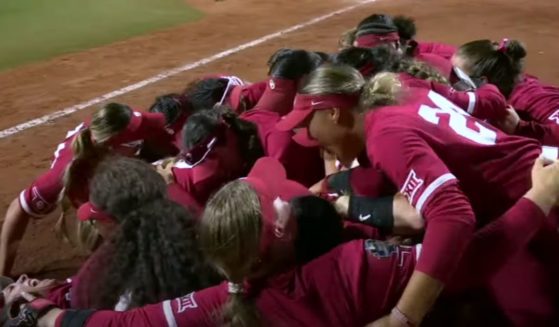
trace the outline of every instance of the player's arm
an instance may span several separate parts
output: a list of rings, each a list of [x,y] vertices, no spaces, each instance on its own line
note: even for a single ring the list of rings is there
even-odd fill
[[[433,82],[431,84],[434,91],[442,95],[473,116],[483,120],[488,120],[492,122],[502,120],[507,114],[506,110],[507,106],[506,98],[502,95],[496,86],[487,83],[479,87],[479,88],[468,91],[458,91],[447,85]]]
[[[377,137],[369,152],[375,160],[375,164],[397,185],[401,186],[400,192],[407,196],[411,203],[423,217],[427,223],[422,252],[414,272],[395,308],[395,314],[383,319],[399,322],[397,318],[406,317],[412,324],[419,325],[433,305],[456,267],[471,238],[475,224],[475,218],[469,201],[459,188],[457,180],[424,140],[409,131],[395,130],[386,130]]]
[[[23,237],[31,216],[24,211],[21,206],[17,197],[11,203],[7,210],[2,227],[0,239],[0,275],[9,275],[13,265],[19,244]]]

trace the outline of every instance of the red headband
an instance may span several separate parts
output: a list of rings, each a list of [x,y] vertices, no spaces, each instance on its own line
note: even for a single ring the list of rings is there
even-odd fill
[[[356,37],[356,43],[358,47],[371,48],[385,43],[396,42],[400,40],[399,36],[397,32],[390,32],[392,33],[378,34],[366,34]]]
[[[94,205],[90,202],[86,202],[80,206],[77,212],[77,216],[80,221],[95,220],[102,222],[116,222],[115,218],[109,214],[99,209]]]

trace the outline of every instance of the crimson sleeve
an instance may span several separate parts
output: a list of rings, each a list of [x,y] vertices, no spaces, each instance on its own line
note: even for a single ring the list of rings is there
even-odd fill
[[[442,95],[473,116],[482,120],[499,121],[503,119],[507,114],[506,110],[507,106],[506,98],[501,94],[497,87],[491,84],[485,84],[473,91],[458,91],[447,85],[432,82],[432,89],[436,92]]]
[[[442,188],[435,194],[423,213],[426,220],[426,231],[423,242],[423,250],[417,265],[416,269],[425,273],[445,283],[446,283],[454,271],[471,238],[474,228],[474,223],[475,217],[468,200],[459,188],[456,181]]]
[[[219,316],[218,314],[223,304],[227,299],[227,284],[223,283],[218,285],[171,300],[167,300],[157,304],[149,305],[123,312],[119,312],[107,310],[94,312],[87,320],[87,323],[83,326],[92,327],[114,326],[125,327],[170,326],[186,326],[209,327],[217,325],[216,320]],[[83,327],[81,326],[64,325],[64,315],[68,313],[63,313],[57,318],[56,327]]]
[[[547,218],[543,211],[533,202],[526,198],[521,198],[516,204],[500,217],[475,233],[451,282],[451,288],[456,290],[476,286],[485,281],[505,263],[511,256],[524,247],[535,235]]]
[[[555,146],[559,146],[559,125],[547,124],[542,124],[535,121],[525,121],[521,120],[514,134],[517,135],[532,138],[537,140],[544,145]]]
[[[386,127],[371,138],[367,144],[369,157],[373,160],[375,166],[383,171],[400,189],[400,193],[404,194],[426,221],[426,230],[423,251],[418,263],[417,269],[443,282],[447,281],[453,271],[470,239],[475,226],[475,218],[469,201],[459,188],[457,179],[425,141],[411,130],[394,127]]]

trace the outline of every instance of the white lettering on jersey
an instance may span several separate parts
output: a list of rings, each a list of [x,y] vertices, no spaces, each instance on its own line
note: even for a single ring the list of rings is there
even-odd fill
[[[424,180],[417,177],[417,175],[413,169],[411,169],[400,191],[403,195],[405,195],[409,202],[412,203],[415,196],[418,190],[420,189],[424,182]]]
[[[475,130],[467,125],[468,121],[473,118],[466,112],[462,110],[438,93],[430,91],[428,95],[429,99],[438,107],[431,107],[427,105],[422,105],[419,109],[418,114],[425,120],[433,124],[437,125],[441,124],[440,115],[449,115],[448,123],[449,127],[457,134],[473,142],[483,145],[492,145],[496,144],[497,132],[485,126],[474,120]]]
[[[550,120],[554,121],[555,124],[559,124],[559,110],[558,110],[553,113],[553,114],[548,117],[548,120]]]
[[[176,299],[177,303],[177,313],[181,313],[187,310],[188,309],[194,309],[198,307],[198,306],[194,298],[194,292],[191,293],[187,295]]]

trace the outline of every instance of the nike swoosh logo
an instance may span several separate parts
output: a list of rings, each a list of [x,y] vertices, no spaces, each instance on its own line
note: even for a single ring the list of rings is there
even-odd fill
[[[363,222],[364,221],[368,220],[371,216],[371,214],[369,214],[365,216],[361,214],[359,216],[359,221]]]
[[[311,101],[311,106],[314,106],[324,103],[324,101],[317,102]]]

